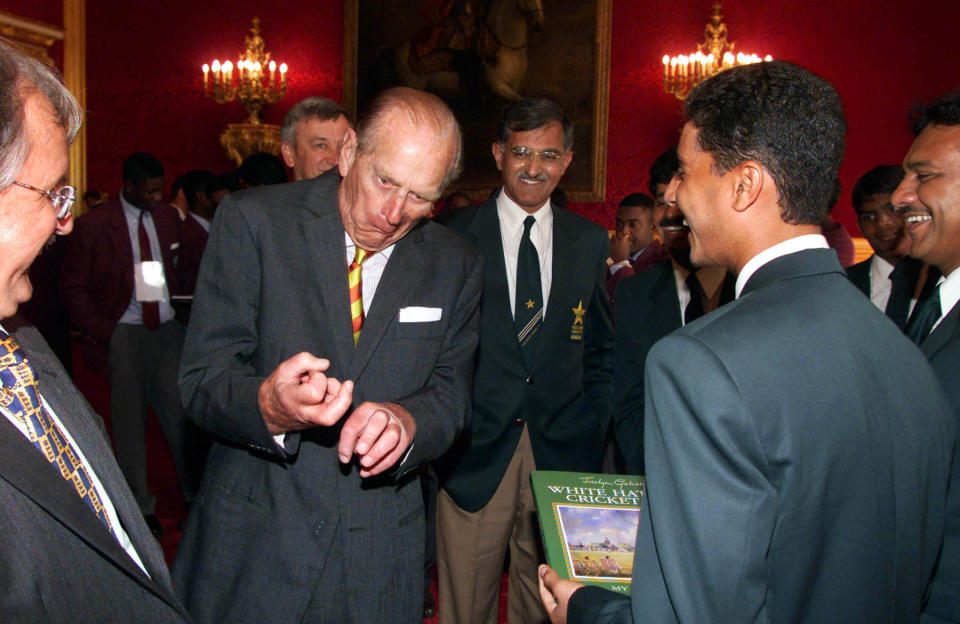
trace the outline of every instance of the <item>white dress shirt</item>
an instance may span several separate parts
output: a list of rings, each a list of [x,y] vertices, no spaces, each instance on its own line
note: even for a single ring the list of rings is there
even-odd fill
[[[511,310],[511,316],[515,310],[516,284],[518,252],[524,229],[524,221],[530,214],[512,200],[501,190],[496,201],[496,205],[502,242]],[[552,276],[552,257],[553,215],[549,200],[532,215],[537,220],[530,233],[530,238],[536,249],[540,266],[540,274],[543,298],[543,316],[546,316]]]
[[[829,248],[825,237],[820,234],[809,234],[795,237],[776,244],[762,251],[749,260],[744,266],[737,278],[735,292],[738,299],[750,277],[760,268],[774,259],[793,253],[809,249]]]
[[[944,316],[950,312],[960,299],[960,270],[955,270],[947,276],[942,276],[938,282],[940,298],[940,315],[931,329],[931,333],[939,326]]]
[[[151,212],[142,210],[128,203],[122,191],[119,195],[128,229],[128,234],[131,244],[134,268],[140,263],[139,224],[140,213],[144,213],[143,223],[150,243],[151,255],[154,261],[163,262],[162,249]],[[142,305],[136,298],[136,288],[134,288],[129,305],[117,323],[143,325]],[[159,319],[161,323],[168,322],[174,318],[174,311],[170,303],[170,296],[168,286],[164,280],[162,298],[159,302]]]
[[[871,260],[869,275],[870,279],[870,299],[880,311],[885,311],[892,291],[892,283],[890,278],[895,266],[878,255],[874,254]]]

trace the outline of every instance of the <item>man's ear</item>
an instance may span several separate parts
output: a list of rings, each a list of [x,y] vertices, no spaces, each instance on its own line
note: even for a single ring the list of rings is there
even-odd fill
[[[345,177],[347,173],[353,166],[357,152],[357,136],[355,130],[351,128],[345,133],[338,155],[338,169],[341,177]]]
[[[734,175],[732,181],[735,185],[733,206],[736,211],[741,212],[746,210],[755,203],[764,187],[766,180],[765,172],[762,166],[755,161],[749,160],[741,164],[733,171]]]
[[[498,170],[502,171],[503,169],[504,146],[500,142],[494,141],[491,148],[493,156]]]
[[[293,168],[295,164],[294,157],[294,148],[289,143],[283,142],[281,145],[281,154],[283,159],[285,163],[288,167]]]

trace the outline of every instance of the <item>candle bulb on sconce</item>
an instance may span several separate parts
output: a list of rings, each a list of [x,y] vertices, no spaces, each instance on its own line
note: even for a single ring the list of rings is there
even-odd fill
[[[772,61],[772,55],[761,56],[756,54],[733,53],[735,43],[727,39],[727,27],[723,22],[719,2],[714,2],[711,20],[705,27],[705,41],[697,45],[698,50],[691,55],[663,56],[662,62],[664,67],[664,90],[683,101],[692,89],[701,82],[722,71],[738,65]]]
[[[280,126],[260,122],[263,109],[286,95],[286,76],[288,69],[287,63],[279,63],[280,77],[279,86],[274,75],[278,65],[271,57],[260,34],[260,20],[255,17],[245,41],[245,50],[236,61],[237,79],[233,75],[234,63],[228,60],[221,63],[218,59],[202,66],[204,78],[204,94],[218,103],[240,101],[248,112],[247,122],[230,124],[220,137],[220,142],[228,158],[239,165],[245,157],[257,152],[280,154]],[[209,86],[208,71],[213,73],[212,90]],[[269,81],[264,75],[269,68]]]
[[[260,22],[258,18],[254,18],[248,35],[245,39],[245,50],[236,63],[237,77],[234,81],[234,63],[228,60],[222,63],[216,58],[209,67],[213,74],[212,92],[208,87],[208,67],[204,64],[204,93],[219,103],[224,103],[238,100],[246,107],[248,114],[247,124],[259,124],[262,111],[264,107],[284,97],[286,92],[286,73],[289,67],[284,63],[280,64],[280,86],[276,85],[275,76],[276,62],[270,59],[271,53],[265,49],[265,43],[260,34]],[[270,80],[265,80],[265,68],[270,68]]]

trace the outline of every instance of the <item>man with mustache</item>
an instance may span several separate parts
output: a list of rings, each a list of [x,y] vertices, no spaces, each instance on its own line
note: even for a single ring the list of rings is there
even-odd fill
[[[689,230],[676,204],[664,200],[664,192],[678,166],[676,147],[671,147],[652,164],[650,175],[650,189],[656,198],[654,221],[658,233],[670,255],[670,261],[660,263],[624,280],[618,288],[614,304],[616,335],[614,378],[614,425],[615,437],[625,461],[626,471],[631,474],[644,474],[643,446],[644,416],[644,366],[647,354],[655,342],[691,321],[734,299],[735,277],[721,267],[711,266],[696,268],[690,262]]]
[[[439,619],[446,624],[496,624],[501,573],[506,549],[510,548],[510,581],[508,623],[539,623],[545,619],[537,594],[536,571],[539,560],[539,531],[528,477],[532,469],[599,471],[611,412],[612,332],[605,280],[609,243],[606,229],[555,205],[550,196],[573,158],[573,127],[560,106],[551,100],[527,98],[509,105],[501,117],[492,152],[504,182],[497,198],[442,215],[442,219],[485,257],[480,339],[474,379],[471,424],[438,469],[442,488],[438,498]]]
[[[907,326],[907,335],[916,342],[930,363],[946,394],[958,432],[960,432],[960,387],[957,376],[960,365],[960,275],[960,263],[960,91],[946,96],[919,110],[913,121],[915,139],[903,161],[905,175],[892,196],[892,202],[905,216],[906,228],[911,241],[910,255],[939,269],[942,276],[928,298],[918,304]],[[955,449],[947,506],[947,518],[942,550],[930,590],[930,598],[924,610],[924,623],[960,622],[960,460]]]
[[[543,603],[553,623],[655,622],[662,623],[832,622],[882,624],[918,622],[942,537],[954,432],[937,380],[917,349],[851,283],[818,227],[828,209],[826,199],[843,156],[845,125],[840,97],[832,86],[803,68],[779,60],[731,68],[699,84],[685,101],[686,122],[678,146],[680,167],[665,192],[666,201],[676,201],[690,228],[691,258],[695,264],[720,265],[737,274],[737,300],[665,337],[652,348],[646,360],[646,493],[638,527],[630,597],[560,579],[546,565],[541,569]]]
[[[910,240],[906,233],[903,214],[896,210],[891,201],[891,195],[904,176],[903,167],[890,165],[879,165],[866,173],[857,180],[852,192],[852,201],[861,231],[875,252],[873,256],[846,269],[849,279],[881,310],[903,330],[920,293],[918,287],[936,280],[927,280],[922,262],[907,256],[910,246]]]

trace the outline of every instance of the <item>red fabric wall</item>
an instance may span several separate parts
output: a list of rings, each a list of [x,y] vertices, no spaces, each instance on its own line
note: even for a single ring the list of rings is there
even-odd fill
[[[172,0],[162,3],[88,2],[88,184],[115,193],[120,185],[119,167],[126,154],[141,150],[152,151],[166,166],[169,178],[198,166],[220,171],[230,167],[217,140],[227,123],[240,122],[246,117],[240,104],[218,105],[202,96],[200,64],[213,58],[236,57],[253,16],[260,16],[268,50],[292,67],[288,98],[268,109],[265,120],[278,124],[287,108],[301,98],[315,93],[340,98],[342,87],[342,0],[292,1],[280,5],[256,0],[234,0],[224,3]],[[834,216],[858,235],[848,197],[857,176],[878,163],[899,163],[911,139],[904,120],[911,104],[960,86],[954,30],[960,21],[960,4],[954,0],[929,0],[920,11],[915,3],[868,0],[811,0],[807,3],[729,0],[722,6],[730,37],[742,51],[769,53],[776,58],[800,63],[836,84],[845,104],[849,125],[847,157],[841,171],[844,192]],[[711,10],[711,0],[676,0],[672,2],[613,0],[613,20],[606,203],[573,205],[575,210],[611,228],[616,204],[625,193],[644,189],[651,161],[676,138],[681,125],[680,102],[663,92],[661,56],[694,50]]]

